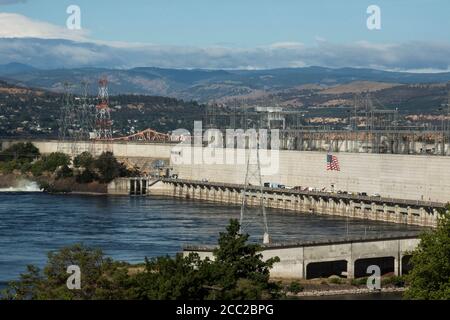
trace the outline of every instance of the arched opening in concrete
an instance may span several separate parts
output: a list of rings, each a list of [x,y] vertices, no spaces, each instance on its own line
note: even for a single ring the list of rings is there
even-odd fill
[[[395,272],[395,257],[380,257],[378,258],[374,258],[360,259],[355,261],[354,274],[355,278],[359,278],[366,277],[372,275],[367,273],[368,266],[378,266],[381,271],[381,275],[384,275]]]
[[[401,260],[402,268],[402,275],[406,275],[407,274],[411,271],[412,267],[412,265],[410,263],[412,256],[413,255],[406,255],[402,257],[402,262]]]
[[[327,278],[334,275],[338,276],[342,276],[342,273],[347,272],[347,260],[340,260],[338,261],[332,261],[312,263],[308,263],[306,270],[306,279]]]
[[[135,194],[135,181],[131,179],[130,178],[129,184],[130,182],[130,194],[133,195]]]

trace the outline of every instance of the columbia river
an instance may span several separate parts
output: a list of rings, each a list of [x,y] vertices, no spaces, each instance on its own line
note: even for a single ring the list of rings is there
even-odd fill
[[[26,269],[26,265],[33,264],[41,267],[45,265],[47,252],[72,244],[81,243],[100,248],[110,257],[132,263],[142,263],[145,257],[152,257],[164,255],[175,255],[185,244],[216,244],[219,232],[223,231],[230,219],[239,217],[240,208],[207,203],[156,197],[114,197],[100,196],[54,195],[30,192],[0,192],[0,287],[5,285],[8,281],[18,278]],[[418,227],[370,221],[350,220],[344,218],[268,210],[269,227],[273,242],[320,239],[349,235],[355,236],[391,234],[399,235],[403,233],[422,230]],[[259,241],[262,237],[261,219],[255,217],[254,222],[247,230],[252,236],[252,241]]]

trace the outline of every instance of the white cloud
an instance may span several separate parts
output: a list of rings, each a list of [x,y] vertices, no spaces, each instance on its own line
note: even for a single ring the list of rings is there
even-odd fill
[[[277,49],[299,49],[304,47],[304,44],[297,42],[278,42],[270,45],[270,48]]]
[[[450,42],[440,42],[373,43],[366,41],[351,43],[334,43],[322,38],[317,38],[315,45],[308,45],[298,42],[281,42],[253,48],[241,48],[233,46],[219,45],[204,47],[164,45],[139,43],[97,41],[90,39],[85,31],[73,31],[66,28],[35,20],[19,14],[0,13],[0,59],[1,63],[20,62],[43,68],[92,66],[104,67],[127,68],[142,66],[153,66],[169,68],[238,69],[260,69],[313,66],[336,67],[354,67],[404,71],[417,70],[446,71],[450,69]]]
[[[87,40],[87,32],[83,30],[70,30],[64,27],[57,26],[49,23],[36,20],[27,17],[23,15],[12,13],[0,13],[0,38],[31,38],[54,39],[65,39],[77,41],[83,41]]]

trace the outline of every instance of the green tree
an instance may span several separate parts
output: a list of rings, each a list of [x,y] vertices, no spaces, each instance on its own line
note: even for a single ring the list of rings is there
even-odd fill
[[[82,168],[89,169],[93,168],[95,160],[93,156],[88,152],[84,152],[79,155],[75,157],[73,163],[75,168]]]
[[[192,254],[187,257],[183,257],[182,255],[178,255],[174,258],[168,257],[161,257],[150,260],[146,260],[146,265],[145,272],[138,274],[135,278],[137,298],[143,300],[200,300],[204,299],[208,295],[208,290],[205,286],[206,281],[203,266],[204,262],[202,262],[197,254]]]
[[[218,248],[214,250],[213,254],[215,259],[211,264],[211,286],[222,288],[219,292],[213,292],[214,298],[229,300],[242,299],[265,299],[274,298],[278,296],[280,289],[278,285],[269,281],[270,275],[270,270],[276,262],[280,261],[278,257],[264,261],[261,253],[262,247],[257,244],[248,243],[249,238],[249,234],[240,234],[240,226],[237,220],[231,220],[226,233],[220,233],[218,244]]]
[[[4,161],[6,162],[15,160],[22,163],[27,162],[31,162],[40,156],[39,149],[35,147],[32,143],[28,142],[26,143],[18,143],[13,145],[0,153],[0,161]]]
[[[269,281],[269,271],[278,258],[263,261],[259,245],[247,243],[249,236],[239,234],[239,222],[232,220],[225,233],[220,233],[219,246],[214,252],[214,260],[200,258],[198,254],[178,255],[174,258],[162,257],[146,260],[145,268],[134,275],[130,275],[129,266],[104,257],[102,252],[79,245],[61,249],[57,252],[48,254],[48,262],[43,271],[30,265],[27,272],[18,281],[11,283],[3,298],[8,299],[41,299],[45,300],[62,299],[167,299],[175,300],[235,299],[273,299],[279,297],[280,286]],[[82,272],[82,290],[67,290],[66,282],[68,277],[66,270],[69,265],[78,265]]]
[[[98,172],[99,172],[99,176],[100,182],[104,183],[108,183],[118,177],[125,176],[127,175],[127,171],[122,164],[117,161],[112,152],[103,152],[95,161],[95,166]]]
[[[90,169],[84,169],[81,173],[76,176],[76,182],[82,184],[91,183],[96,180],[98,179],[98,177],[95,172]]]
[[[418,247],[413,253],[411,260],[412,270],[406,277],[409,287],[404,296],[407,299],[436,300],[443,299],[447,300],[450,299],[450,213],[449,215],[450,206],[447,206],[447,212],[443,213],[438,225],[438,229],[426,233],[421,236],[421,241]]]
[[[32,143],[17,143],[8,148],[0,153],[0,171],[6,173],[11,173],[15,170],[19,170],[23,172],[28,172],[31,168],[31,162],[40,156],[39,151]]]
[[[69,166],[71,161],[69,156],[63,153],[57,152],[55,152],[43,157],[42,159],[43,163],[43,167],[44,171],[50,172],[52,173],[56,171],[59,167],[68,166]]]
[[[147,262],[145,272],[138,276],[137,286],[138,298],[143,299],[160,299],[189,300],[196,299],[200,300],[207,299],[233,300],[240,299],[270,299],[279,297],[280,287],[269,281],[269,272],[275,262],[279,261],[278,257],[263,262],[260,245],[248,243],[248,235],[239,234],[240,225],[236,220],[232,220],[225,233],[220,233],[219,246],[214,252],[214,260],[207,259],[201,260],[198,255],[192,254],[186,257],[178,256],[174,259],[168,257],[155,259]]]
[[[48,253],[48,261],[43,271],[34,266],[28,266],[27,272],[21,275],[20,281],[12,282],[3,296],[3,299],[30,300],[81,300],[104,299],[126,299],[130,298],[130,278],[128,274],[128,265],[123,263],[115,262],[109,258],[105,258],[101,250],[91,249],[80,244],[65,248],[55,252]],[[80,267],[81,273],[81,290],[69,290],[67,287],[67,280],[69,276],[67,273],[67,266],[76,265]]]
[[[33,163],[30,170],[33,175],[33,176],[37,177],[41,176],[44,172],[45,170],[44,161],[41,159]]]
[[[22,168],[23,164],[19,162],[16,160],[10,160],[12,161],[4,162],[0,163],[0,171],[7,174],[11,173],[15,170],[18,170]]]
[[[69,172],[63,168],[67,167],[70,170],[68,167],[70,165],[70,157],[62,153],[52,153],[46,156],[44,156],[40,159],[34,162],[31,166],[30,170],[32,174],[36,177],[38,177],[44,174],[44,172],[54,173],[58,168],[62,168],[67,174]]]

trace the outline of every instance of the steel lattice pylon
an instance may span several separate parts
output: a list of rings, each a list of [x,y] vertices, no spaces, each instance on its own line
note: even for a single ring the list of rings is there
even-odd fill
[[[77,154],[87,151],[93,153],[92,147],[91,143],[88,143],[91,137],[91,132],[94,132],[95,126],[95,122],[94,120],[96,109],[94,105],[90,103],[88,94],[89,90],[89,81],[82,81],[81,86],[82,94],[77,112],[78,129],[76,135]]]
[[[112,129],[112,124],[109,105],[109,101],[108,82],[106,78],[104,78],[99,80],[98,104],[96,105],[95,128],[94,135],[95,133],[95,140],[102,142],[103,150],[101,151],[111,151]]]
[[[64,93],[60,110],[59,125],[59,129],[57,151],[63,153],[70,154],[74,154],[73,145],[74,132],[75,116],[75,111],[73,99],[73,96],[71,92],[69,83],[64,83]]]
[[[259,212],[257,215],[261,215],[263,219],[264,229],[263,243],[266,244],[270,243],[270,238],[264,200],[264,189],[261,173],[260,151],[259,142],[259,137],[258,134],[253,144],[250,138],[245,181],[242,193],[242,200],[240,216],[240,224],[241,228],[240,233],[244,233],[246,228],[255,220],[255,217],[251,215],[251,211],[248,202],[249,198],[253,201],[254,197],[258,198],[259,202],[257,207]]]

